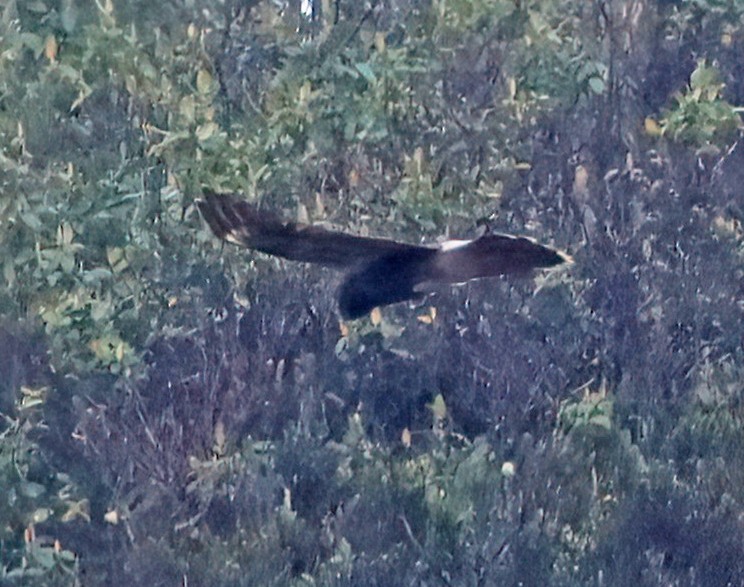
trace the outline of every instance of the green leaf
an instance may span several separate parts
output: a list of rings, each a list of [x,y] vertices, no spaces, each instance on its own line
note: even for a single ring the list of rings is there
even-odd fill
[[[102,282],[111,278],[113,275],[111,271],[107,269],[103,268],[96,268],[89,270],[85,271],[82,276],[83,283],[87,285],[98,285]]]
[[[709,88],[712,86],[717,86],[720,84],[718,71],[715,68],[707,66],[704,61],[700,61],[696,69],[692,73],[690,77],[690,87],[694,90],[704,90]]]
[[[53,547],[49,546],[45,546],[43,547],[37,547],[33,549],[33,559],[38,565],[45,569],[50,569],[54,567],[56,563],[55,560],[55,551]]]
[[[39,497],[45,493],[46,489],[44,486],[38,483],[27,481],[21,485],[21,490],[24,495],[30,498],[35,499]]]
[[[31,12],[33,12],[41,14],[45,14],[49,12],[49,8],[43,2],[36,0],[38,1],[33,1],[26,4],[26,8]]]
[[[7,286],[13,286],[16,280],[16,272],[12,262],[10,261],[5,261],[3,268],[3,275],[5,282]]]
[[[368,63],[357,63],[355,66],[356,70],[363,76],[365,80],[372,84],[376,82],[377,78],[372,69]]]
[[[604,94],[606,87],[605,83],[603,79],[595,76],[590,78],[588,82],[589,88],[596,94]]]
[[[36,57],[40,55],[43,50],[44,46],[44,40],[41,36],[31,33],[25,32],[18,35],[22,43],[33,52]]]
[[[110,300],[102,300],[92,305],[90,314],[92,319],[95,321],[99,321],[105,318],[109,317],[112,311],[113,307]]]
[[[38,232],[44,227],[41,221],[38,216],[30,212],[21,212],[20,215],[21,220],[30,228],[34,231]]]

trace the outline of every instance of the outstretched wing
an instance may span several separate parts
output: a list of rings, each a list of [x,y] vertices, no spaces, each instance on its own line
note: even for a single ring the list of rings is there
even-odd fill
[[[448,248],[446,243],[433,261],[430,273],[423,281],[443,283],[461,283],[474,279],[508,274],[519,276],[529,275],[535,269],[554,267],[570,261],[570,257],[554,249],[538,244],[530,238],[493,233],[487,233],[479,238]]]
[[[339,307],[344,318],[357,318],[366,314],[375,307],[422,297],[429,284],[442,283],[463,283],[474,279],[504,275],[527,276],[535,269],[553,267],[570,261],[570,257],[553,249],[541,245],[528,238],[497,234],[487,234],[473,241],[460,241],[455,244],[444,243],[439,250],[422,248],[418,250],[399,252],[378,257],[347,276],[339,289]]]
[[[239,197],[231,194],[221,194],[205,191],[204,199],[198,200],[197,205],[203,217],[217,237],[227,241],[269,254],[296,261],[315,263],[338,268],[354,267],[382,256],[416,250],[434,250],[385,239],[361,237],[328,230],[315,226],[283,221],[273,214],[260,210]]]

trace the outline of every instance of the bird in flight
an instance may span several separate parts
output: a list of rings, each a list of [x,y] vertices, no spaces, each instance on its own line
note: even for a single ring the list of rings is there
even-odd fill
[[[338,302],[341,315],[346,319],[360,318],[377,307],[422,297],[432,284],[458,284],[474,279],[504,275],[528,276],[536,269],[554,267],[571,261],[569,256],[556,250],[539,244],[528,238],[488,232],[474,240],[448,241],[438,246],[414,245],[387,239],[364,237],[328,230],[318,226],[284,221],[273,214],[259,209],[235,194],[219,194],[204,189],[204,198],[196,201],[203,218],[217,237],[226,241],[268,254],[295,261],[319,264],[344,271],[345,275],[338,291]]]

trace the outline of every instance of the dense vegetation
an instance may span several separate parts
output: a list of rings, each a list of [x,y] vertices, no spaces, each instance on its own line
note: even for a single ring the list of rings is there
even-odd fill
[[[8,0],[0,12],[0,379],[0,585],[740,585],[744,583],[744,384],[744,155],[739,104],[744,104],[744,4],[739,0],[500,0],[272,1]],[[202,187],[243,193],[283,215],[410,241],[474,234],[478,224],[531,235],[574,255],[572,269],[524,282],[489,280],[438,291],[420,304],[394,306],[352,323],[339,323],[333,294],[338,278],[331,272],[224,247],[205,229],[193,204]]]

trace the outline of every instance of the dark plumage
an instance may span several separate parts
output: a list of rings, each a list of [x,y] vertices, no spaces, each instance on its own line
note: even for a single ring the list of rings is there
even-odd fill
[[[418,298],[430,283],[461,283],[472,279],[508,274],[529,275],[533,269],[553,267],[568,262],[571,258],[555,250],[538,244],[528,238],[489,233],[471,241],[451,241],[436,248],[402,243],[386,239],[361,237],[327,230],[321,227],[283,221],[270,213],[261,211],[236,195],[220,195],[205,190],[205,198],[197,201],[200,212],[216,236],[226,241],[290,260],[320,264],[347,271],[338,293],[340,313],[347,319],[359,318],[376,307]]]

